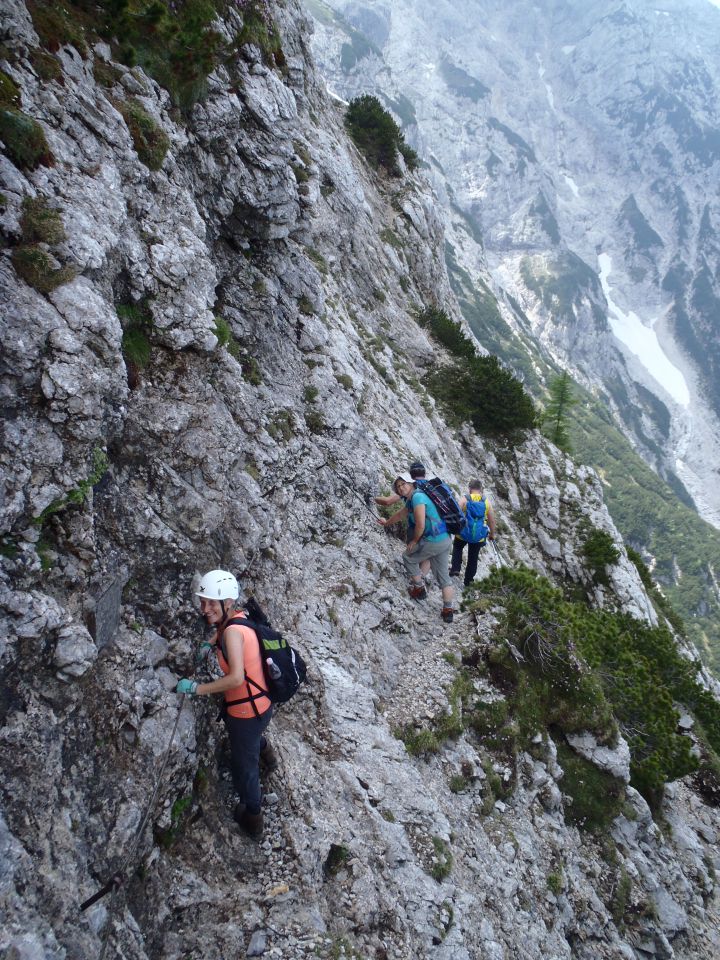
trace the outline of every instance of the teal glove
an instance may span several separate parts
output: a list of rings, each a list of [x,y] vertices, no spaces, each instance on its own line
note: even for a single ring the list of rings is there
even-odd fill
[[[207,641],[203,641],[198,648],[195,655],[195,662],[196,666],[200,666],[205,661],[213,647],[214,646]]]
[[[196,681],[185,678],[182,678],[178,683],[176,689],[176,693],[183,694],[194,695],[196,692],[198,684]]]

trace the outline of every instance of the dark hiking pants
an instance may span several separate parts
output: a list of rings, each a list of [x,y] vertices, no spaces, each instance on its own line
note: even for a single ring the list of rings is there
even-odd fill
[[[468,550],[468,555],[464,578],[464,586],[468,586],[474,579],[476,575],[480,549],[485,546],[485,541],[474,543],[468,543],[463,539],[456,537],[453,543],[451,566],[451,574],[459,573],[461,569],[464,549],[467,544]]]
[[[261,810],[261,794],[259,768],[260,752],[266,742],[263,734],[269,723],[272,716],[272,707],[258,718],[238,718],[225,714],[224,719],[228,733],[231,751],[231,768],[234,787],[249,814],[258,814]]]

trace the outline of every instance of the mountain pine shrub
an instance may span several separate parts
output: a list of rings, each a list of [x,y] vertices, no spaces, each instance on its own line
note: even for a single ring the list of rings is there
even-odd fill
[[[616,564],[620,557],[620,553],[616,547],[613,538],[607,532],[594,528],[586,533],[583,544],[582,553],[592,573],[594,579],[597,583],[608,584],[609,580],[606,567]]]
[[[509,434],[517,430],[534,428],[537,418],[534,404],[519,382],[500,362],[496,356],[477,356],[473,342],[466,336],[459,324],[451,320],[445,311],[431,306],[418,315],[418,321],[451,355],[451,362],[435,370],[425,380],[425,385],[443,407],[450,424],[456,427],[469,421],[480,434]]]
[[[469,607],[481,610],[492,608],[498,620],[496,631],[497,644],[487,654],[491,673],[505,692],[519,727],[521,745],[536,731],[551,728],[556,735],[588,728],[600,741],[611,743],[617,727],[623,734],[631,750],[631,782],[655,809],[659,805],[665,783],[694,772],[698,765],[690,739],[678,732],[679,715],[675,704],[681,704],[698,718],[697,735],[702,738],[711,759],[720,752],[720,704],[697,680],[698,665],[682,656],[671,632],[666,627],[652,627],[627,615],[591,608],[583,602],[567,600],[561,591],[528,568],[500,569],[475,586]]]
[[[398,153],[402,154],[409,169],[414,171],[418,164],[417,154],[404,142],[404,135],[388,111],[384,109],[376,97],[369,95],[363,95],[350,101],[345,117],[345,125],[351,137],[368,161],[374,167],[383,166],[391,176],[400,176],[400,170],[397,160]]]

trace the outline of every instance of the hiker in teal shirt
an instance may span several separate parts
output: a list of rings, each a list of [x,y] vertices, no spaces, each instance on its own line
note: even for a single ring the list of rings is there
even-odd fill
[[[448,571],[448,560],[452,541],[435,505],[426,494],[419,490],[410,476],[399,475],[394,482],[394,491],[407,502],[404,508],[382,523],[388,525],[411,515],[414,521],[412,538],[408,542],[403,558],[403,563],[410,579],[408,591],[412,599],[421,600],[427,596],[427,590],[423,582],[420,565],[423,561],[429,560],[432,571],[442,591],[443,604],[441,615],[445,623],[453,622],[453,608],[454,592]]]

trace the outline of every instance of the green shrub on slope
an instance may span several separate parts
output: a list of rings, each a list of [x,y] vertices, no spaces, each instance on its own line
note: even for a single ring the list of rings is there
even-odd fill
[[[397,161],[398,153],[402,154],[409,169],[414,171],[418,162],[417,155],[405,142],[402,132],[388,111],[384,109],[376,96],[364,95],[352,100],[346,112],[345,125],[350,135],[372,166],[383,166],[392,176],[397,176],[401,173]]]
[[[418,322],[428,329],[433,338],[448,350],[452,358],[450,363],[438,368],[426,378],[426,385],[430,391],[442,404],[449,422],[455,426],[469,421],[479,433],[504,434],[521,429],[528,429],[536,426],[536,413],[533,403],[518,380],[493,356],[478,356],[472,343],[466,336],[458,324],[454,323],[443,310],[431,307],[419,314]]]
[[[720,705],[697,681],[698,666],[681,655],[669,629],[652,626],[623,614],[589,608],[585,603],[567,601],[560,590],[526,567],[515,570],[503,568],[475,586],[476,598],[471,604],[482,609],[492,606],[498,619],[497,635],[505,643],[500,645],[503,689],[511,689],[515,714],[525,732],[550,726],[565,732],[585,727],[601,739],[611,739],[613,722],[617,722],[631,749],[631,782],[654,806],[660,801],[664,784],[696,770],[698,761],[691,753],[691,741],[678,732],[677,702],[695,713],[702,725],[710,751],[720,751]],[[517,660],[508,644],[522,656]]]

